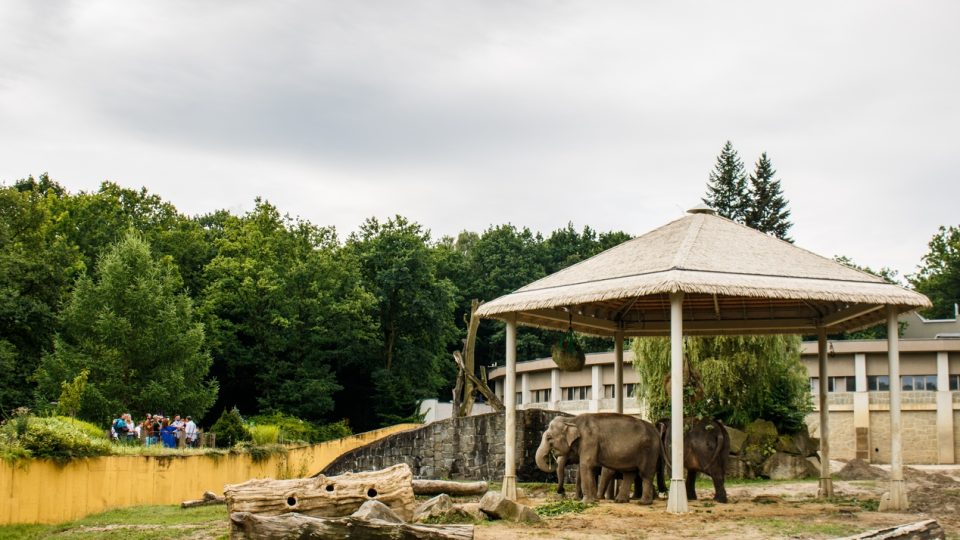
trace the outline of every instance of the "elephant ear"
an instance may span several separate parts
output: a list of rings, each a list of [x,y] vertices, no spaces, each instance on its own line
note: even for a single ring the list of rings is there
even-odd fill
[[[567,423],[564,432],[565,438],[568,446],[573,447],[574,443],[580,438],[580,432],[576,425],[572,423]]]

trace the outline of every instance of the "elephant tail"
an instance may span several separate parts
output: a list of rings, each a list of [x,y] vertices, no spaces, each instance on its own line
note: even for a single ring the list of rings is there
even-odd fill
[[[669,428],[669,424],[662,420],[657,422],[657,425],[659,429],[660,451],[662,462],[668,467],[672,467],[669,457],[666,451],[667,439],[667,433]]]
[[[710,461],[704,469],[709,470],[717,460],[724,446],[724,439],[728,436],[725,428],[722,422],[719,420],[714,419],[712,423],[719,428],[718,431],[716,443],[716,447]]]

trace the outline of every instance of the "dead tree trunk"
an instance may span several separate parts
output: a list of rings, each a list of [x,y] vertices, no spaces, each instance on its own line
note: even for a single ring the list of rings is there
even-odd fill
[[[467,335],[463,349],[464,373],[475,374],[475,347],[476,337],[479,325],[479,317],[476,316],[476,312],[479,306],[479,301],[475,298],[471,302],[470,318],[468,322]],[[469,377],[465,377],[464,384],[464,397],[460,412],[462,417],[468,416],[471,414],[474,401],[474,386],[473,382]]]
[[[321,475],[311,478],[284,480],[253,480],[240,484],[226,486],[224,491],[229,512],[249,512],[269,517],[293,512],[316,517],[333,517],[348,516],[357,510],[367,500],[378,500],[389,507],[402,518],[409,521],[412,517],[415,506],[411,469],[405,464],[399,464],[379,471],[352,473],[329,477]]]
[[[474,538],[474,525],[416,525],[350,517],[329,519],[311,517],[300,514],[290,513],[279,516],[266,516],[256,515],[245,512],[230,513],[232,540],[282,540],[291,538],[302,539],[355,539],[364,540],[395,539],[462,540],[470,540]]]
[[[432,495],[445,494],[453,496],[484,495],[488,490],[488,484],[486,481],[468,482],[462,482],[438,480],[416,479],[413,482],[413,490],[415,495]]]

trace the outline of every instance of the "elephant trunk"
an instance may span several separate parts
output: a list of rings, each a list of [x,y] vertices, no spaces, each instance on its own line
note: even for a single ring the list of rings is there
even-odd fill
[[[538,448],[535,457],[536,464],[541,471],[548,472],[555,472],[555,468],[551,467],[546,458],[550,450],[550,445],[543,441]]]

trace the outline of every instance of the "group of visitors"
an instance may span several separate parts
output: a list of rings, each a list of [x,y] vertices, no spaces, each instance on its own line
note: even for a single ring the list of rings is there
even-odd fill
[[[148,413],[141,422],[135,422],[129,413],[125,413],[114,420],[111,425],[111,436],[113,440],[124,442],[131,442],[142,441],[145,446],[160,444],[167,448],[188,447],[197,447],[199,440],[199,430],[191,416],[187,416],[182,420],[180,415],[175,415],[172,419],[159,414],[152,415]]]

